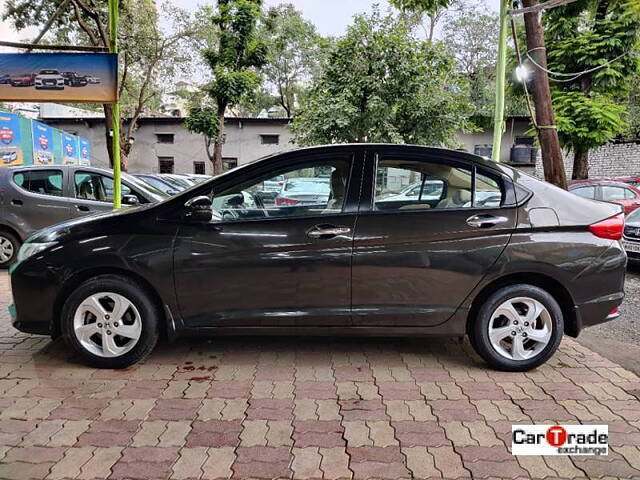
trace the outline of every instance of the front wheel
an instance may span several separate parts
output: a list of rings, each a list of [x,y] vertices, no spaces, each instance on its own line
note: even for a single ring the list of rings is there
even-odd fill
[[[478,354],[494,368],[506,371],[526,371],[536,367],[547,361],[557,349],[561,341],[564,329],[564,323],[561,309],[556,300],[547,292],[539,287],[523,284],[504,287],[490,295],[480,308],[469,333],[472,345]]]
[[[81,284],[69,297],[62,310],[61,327],[64,339],[88,364],[100,368],[125,368],[143,359],[152,351],[159,337],[159,311],[144,288],[129,278],[117,275],[100,275]]]

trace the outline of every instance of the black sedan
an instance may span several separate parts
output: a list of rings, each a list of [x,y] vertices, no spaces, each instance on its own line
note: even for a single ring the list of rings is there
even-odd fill
[[[576,337],[582,328],[616,318],[622,301],[626,255],[620,244],[624,223],[620,206],[583,199],[513,169],[462,152],[423,147],[382,145],[342,145],[303,149],[269,157],[238,168],[159,203],[64,223],[34,233],[20,250],[18,263],[11,269],[13,326],[24,332],[61,337],[87,362],[98,367],[119,368],[133,364],[150,353],[162,333],[170,339],[189,334],[262,334],[415,336],[420,335],[468,335],[476,351],[493,367],[517,372],[541,365],[555,352],[564,333]],[[261,183],[279,175],[289,179],[328,178],[330,194],[317,202],[265,205],[258,194]],[[417,195],[390,202],[380,201],[421,182],[430,185]],[[224,204],[225,216],[215,209]],[[480,199],[492,197],[489,205]]]

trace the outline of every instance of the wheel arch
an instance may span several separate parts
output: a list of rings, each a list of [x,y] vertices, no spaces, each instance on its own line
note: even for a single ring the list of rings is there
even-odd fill
[[[156,289],[142,276],[130,270],[116,267],[105,266],[101,267],[89,268],[76,273],[65,281],[56,298],[53,310],[53,323],[51,326],[52,337],[55,338],[59,336],[61,332],[60,327],[61,315],[62,309],[66,300],[69,296],[79,285],[85,281],[100,275],[116,275],[126,277],[133,280],[141,286],[149,295],[151,299],[158,309],[161,315],[159,324],[161,336],[166,339],[169,335],[169,327],[170,317],[160,296]]]
[[[516,284],[526,284],[535,286],[540,288],[551,294],[558,303],[561,309],[564,320],[564,333],[575,338],[579,331],[578,320],[575,307],[575,303],[571,295],[565,286],[552,277],[545,274],[534,272],[520,272],[506,275],[495,279],[483,287],[473,300],[467,317],[466,328],[467,333],[471,332],[471,327],[481,306],[491,294],[503,287]]]
[[[2,231],[7,232],[15,236],[21,243],[24,241],[22,237],[16,229],[6,224],[0,224],[0,232]]]

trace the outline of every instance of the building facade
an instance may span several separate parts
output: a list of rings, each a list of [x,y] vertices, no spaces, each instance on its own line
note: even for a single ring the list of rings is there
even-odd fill
[[[204,136],[189,132],[184,126],[184,117],[144,117],[139,120],[139,127],[134,134],[135,139],[128,161],[128,170],[132,173],[152,172],[157,173],[212,173],[212,166],[206,154]],[[231,118],[226,119],[223,159],[225,168],[232,168],[270,154],[295,148],[289,129],[290,120],[285,118]],[[92,145],[92,166],[109,167],[103,118],[93,118],[46,116],[41,112],[40,120],[52,126],[89,139]],[[511,159],[511,148],[518,139],[526,136],[529,120],[525,117],[509,117],[501,151],[501,160],[508,163]],[[487,156],[491,156],[492,131],[487,131],[457,134],[461,150]]]

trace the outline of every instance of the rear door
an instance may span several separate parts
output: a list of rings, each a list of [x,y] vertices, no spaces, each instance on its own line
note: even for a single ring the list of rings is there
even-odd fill
[[[5,203],[5,213],[7,221],[17,226],[18,230],[27,233],[73,218],[69,206],[68,199],[64,197],[64,169],[53,168],[38,168],[18,170],[8,179]]]
[[[414,155],[400,154],[373,155],[367,158],[361,204],[354,240],[352,304],[355,325],[388,326],[435,326],[448,320],[497,259],[507,244],[516,222],[516,210],[511,183],[499,173],[479,168],[452,153]],[[416,182],[423,185],[421,194],[415,197],[399,198],[397,193]]]

